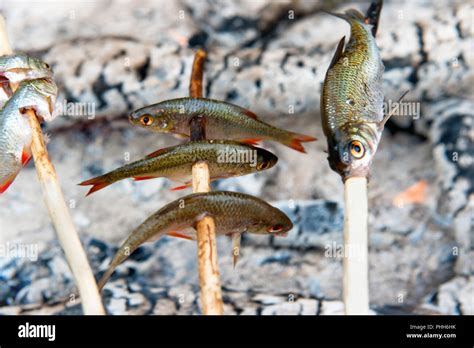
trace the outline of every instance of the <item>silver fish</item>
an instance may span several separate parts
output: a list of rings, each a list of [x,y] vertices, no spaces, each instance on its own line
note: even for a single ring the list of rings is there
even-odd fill
[[[12,87],[16,88],[21,81],[43,78],[52,78],[53,72],[51,68],[48,64],[37,58],[20,53],[21,54],[15,54],[4,56],[0,56],[0,86],[3,91],[3,94],[0,98],[0,107],[3,107],[4,103],[13,95]]]
[[[50,79],[38,79],[22,82],[14,94],[7,102],[0,112],[0,194],[4,192],[10,185],[16,177],[22,167],[27,164],[31,157],[30,144],[31,146],[31,129],[25,115],[21,111],[25,109],[31,109],[35,110],[37,116],[43,119],[51,119],[54,105],[57,94],[57,88],[55,83]]]

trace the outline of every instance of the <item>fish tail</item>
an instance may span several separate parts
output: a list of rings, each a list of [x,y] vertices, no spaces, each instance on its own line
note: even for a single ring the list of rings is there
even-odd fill
[[[314,137],[296,133],[290,133],[290,136],[287,141],[283,143],[285,145],[297,151],[304,153],[306,153],[305,149],[301,143],[304,142],[309,142],[318,140]]]
[[[100,292],[104,286],[110,278],[113,273],[118,266],[123,262],[143,243],[157,240],[163,236],[163,231],[154,234],[150,237],[143,234],[141,228],[142,224],[130,234],[126,240],[121,245],[110,263],[108,268],[101,278],[98,283],[98,288]]]
[[[84,186],[93,185],[92,187],[86,195],[87,196],[112,184],[107,176],[98,176],[100,177],[93,178],[80,183],[79,184],[80,186]]]
[[[128,243],[128,238],[127,240],[119,249],[116,253],[110,264],[108,268],[101,278],[98,283],[98,287],[99,291],[99,293],[110,278],[113,273],[118,265],[122,263],[125,259],[127,259],[132,252],[135,251],[136,247],[132,249]]]
[[[366,23],[366,19],[364,15],[362,13],[355,9],[351,9],[344,11],[346,12],[342,14],[338,13],[328,12],[330,14],[337,17],[345,20],[350,23],[353,21],[364,23]]]
[[[109,266],[109,268],[103,275],[98,283],[98,287],[99,293],[103,290],[102,289],[105,285],[111,276],[115,269],[115,267],[113,267]]]
[[[375,38],[377,32],[380,16],[381,11],[383,4],[383,0],[373,0],[369,8],[366,13],[365,22],[366,23],[372,25],[372,34]]]

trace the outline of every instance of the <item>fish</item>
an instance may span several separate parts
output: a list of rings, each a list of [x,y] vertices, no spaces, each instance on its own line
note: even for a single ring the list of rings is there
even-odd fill
[[[0,56],[0,86],[3,90],[4,94],[0,100],[1,107],[13,94],[12,87],[16,88],[20,82],[30,80],[42,78],[53,78],[53,70],[47,63],[37,58],[21,53],[13,54],[12,55]]]
[[[97,285],[102,289],[118,265],[124,261],[142,244],[148,241],[154,241],[166,235],[192,240],[196,238],[195,224],[207,216],[211,216],[214,220],[216,228],[216,235],[230,235],[235,242],[243,232],[264,235],[276,235],[285,234],[292,229],[293,225],[291,221],[282,211],[257,197],[242,193],[223,191],[214,191],[203,193],[195,193],[185,196],[166,205],[150,216],[131,233],[119,248]],[[240,245],[234,245],[233,250]]]
[[[21,83],[13,95],[6,103],[0,112],[0,194],[4,192],[9,187],[16,177],[23,166],[25,166],[31,158],[31,137],[32,133],[26,116],[21,112],[27,109],[34,109],[38,117],[44,119],[51,119],[57,94],[57,88],[55,83],[50,79],[34,79],[36,80],[25,81]]]
[[[269,151],[243,143],[225,140],[203,140],[189,142],[179,145],[161,149],[150,154],[143,159],[127,164],[103,175],[84,181],[78,185],[84,186],[93,185],[87,195],[91,194],[116,182],[128,178],[132,178],[137,181],[164,177],[185,184],[172,190],[185,188],[190,186],[192,182],[192,165],[199,161],[206,161],[209,166],[211,180],[249,174],[262,171],[273,167],[279,159]]]
[[[131,113],[129,117],[130,122],[134,125],[149,129],[156,132],[170,133],[190,137],[190,120],[195,116],[205,115],[205,130],[207,139],[227,139],[243,141],[254,145],[263,140],[277,141],[297,151],[305,153],[305,149],[301,143],[315,141],[315,137],[292,132],[272,126],[260,120],[253,112],[226,102],[204,98],[178,98],[157,103],[137,110]]]
[[[390,115],[384,115],[383,105],[384,97],[382,86],[382,78],[384,67],[374,36],[375,32],[374,25],[378,23],[378,18],[366,18],[356,10],[349,10],[344,14],[332,14],[349,22],[351,29],[351,34],[348,44],[344,48],[345,36],[340,40],[326,74],[321,95],[321,118],[323,131],[327,139],[328,149],[328,159],[331,169],[338,173],[344,181],[351,177],[361,176],[368,177],[370,172],[370,167],[378,147],[384,126]],[[380,15],[380,7],[370,10],[376,17]]]

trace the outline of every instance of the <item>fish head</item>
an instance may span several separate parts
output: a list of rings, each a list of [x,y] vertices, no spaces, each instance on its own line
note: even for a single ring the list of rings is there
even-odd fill
[[[53,72],[50,65],[39,59],[22,54],[18,54],[16,55],[2,57],[0,61],[0,74],[6,78],[10,82],[17,83],[25,80],[29,80],[41,78],[52,78]]]
[[[36,79],[22,82],[19,89],[25,88],[25,92],[28,97],[20,103],[22,108],[31,108],[35,109],[37,115],[41,120],[50,121],[57,116],[54,111],[58,90],[57,86],[53,80],[49,78],[42,79]]]
[[[259,220],[253,223],[247,228],[247,232],[257,234],[284,235],[293,228],[293,224],[287,215],[277,208],[273,208],[270,213],[263,214],[259,216]]]
[[[172,117],[167,113],[163,110],[152,106],[142,108],[131,113],[129,117],[129,121],[134,125],[149,129],[156,132],[160,132],[167,133],[174,129],[174,121]]]
[[[355,125],[351,125],[339,131],[333,139],[328,139],[328,159],[331,169],[341,175],[343,181],[351,177],[368,177],[370,171],[370,167],[374,156],[377,149],[381,133],[377,125],[369,123],[363,123]]]
[[[37,58],[28,56],[28,62],[29,70],[28,76],[30,79],[45,78],[52,78],[53,76],[53,71],[50,65],[47,63]]]
[[[264,149],[258,148],[257,149],[257,160],[256,167],[257,171],[261,171],[272,168],[277,162],[278,161],[278,157],[272,153]]]

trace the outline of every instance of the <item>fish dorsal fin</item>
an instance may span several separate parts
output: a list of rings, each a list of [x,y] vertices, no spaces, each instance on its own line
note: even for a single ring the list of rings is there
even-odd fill
[[[332,68],[337,62],[341,57],[343,55],[345,39],[345,36],[343,36],[339,42],[337,46],[336,50],[329,66],[328,70]]]
[[[258,120],[258,118],[256,114],[249,110],[245,109],[244,112],[245,115],[253,119]]]
[[[350,18],[364,22],[365,22],[365,16],[359,11],[355,9],[349,9],[345,11],[345,15],[346,14],[348,18]]]
[[[146,158],[153,158],[158,156],[163,153],[167,150],[167,148],[164,148],[157,150],[147,155],[146,154]]]

